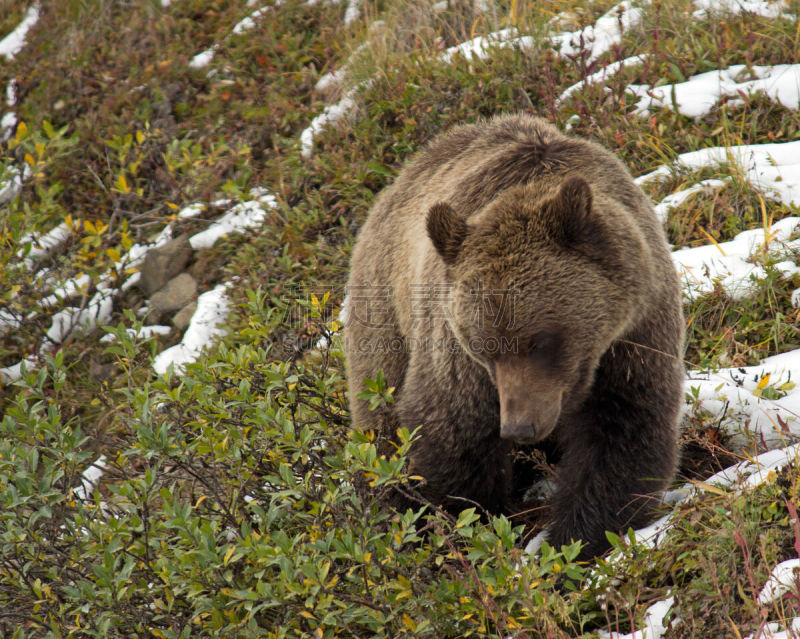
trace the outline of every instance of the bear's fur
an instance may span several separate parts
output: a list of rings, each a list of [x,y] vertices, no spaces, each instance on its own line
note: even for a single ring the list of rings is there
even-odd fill
[[[449,508],[469,506],[463,497],[497,513],[507,506],[512,487],[511,451],[514,443],[546,442],[559,450],[556,491],[549,504],[549,540],[557,546],[573,539],[585,541],[584,558],[607,549],[605,533],[645,524],[657,499],[652,495],[666,486],[675,472],[682,389],[683,322],[679,284],[662,228],[650,203],[618,158],[594,143],[566,136],[541,119],[515,114],[458,128],[436,139],[400,172],[395,182],[379,195],[358,237],[352,257],[345,342],[353,425],[392,436],[399,425],[422,433],[409,454],[410,471],[425,477],[424,496]],[[395,403],[375,412],[357,394],[381,369],[395,392]]]

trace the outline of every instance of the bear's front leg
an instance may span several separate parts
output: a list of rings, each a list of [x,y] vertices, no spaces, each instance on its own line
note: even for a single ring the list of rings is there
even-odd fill
[[[577,415],[567,417],[559,434],[563,455],[558,467],[558,488],[551,501],[549,542],[557,548],[574,540],[582,540],[585,544],[580,556],[584,560],[601,554],[610,547],[604,532],[622,533],[630,527],[640,527],[652,521],[652,509],[660,503],[658,492],[668,486],[674,474],[677,461],[677,427],[681,386],[673,380],[659,388],[625,388],[619,391],[598,380],[589,399],[582,406]]]

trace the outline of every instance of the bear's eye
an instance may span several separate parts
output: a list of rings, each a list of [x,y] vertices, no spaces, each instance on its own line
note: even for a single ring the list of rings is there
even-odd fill
[[[528,351],[531,355],[548,358],[556,356],[560,344],[560,340],[556,334],[547,332],[543,332],[534,336],[529,345]]]

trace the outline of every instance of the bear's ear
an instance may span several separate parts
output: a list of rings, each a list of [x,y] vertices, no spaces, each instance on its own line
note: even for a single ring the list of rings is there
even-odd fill
[[[467,234],[467,226],[465,221],[459,217],[450,205],[440,202],[431,207],[427,216],[427,232],[435,248],[447,265],[454,264],[460,252],[464,240]]]
[[[587,182],[579,177],[571,177],[564,182],[555,198],[549,202],[548,211],[550,218],[551,228],[558,237],[567,241],[577,241],[587,236],[592,230],[593,226],[591,218],[592,200],[591,190]]]

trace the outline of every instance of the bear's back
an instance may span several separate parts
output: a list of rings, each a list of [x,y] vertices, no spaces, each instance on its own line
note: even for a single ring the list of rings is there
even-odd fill
[[[488,121],[459,127],[433,141],[401,172],[396,181],[385,193],[384,214],[399,215],[424,215],[434,201],[445,201],[466,218],[483,209],[501,193],[515,186],[525,184],[540,185],[542,193],[548,191],[569,175],[578,175],[590,183],[595,192],[601,192],[631,209],[647,206],[647,202],[633,182],[625,166],[612,154],[595,143],[566,136],[544,120],[522,114],[500,116]]]

